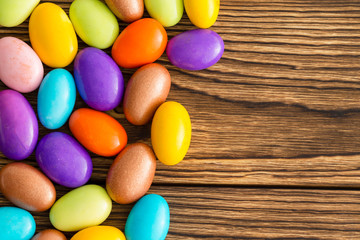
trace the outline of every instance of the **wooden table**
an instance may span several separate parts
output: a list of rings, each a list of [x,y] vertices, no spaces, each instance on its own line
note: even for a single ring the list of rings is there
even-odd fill
[[[221,0],[221,9],[217,22],[211,29],[219,33],[225,41],[225,53],[217,64],[204,71],[185,71],[172,66],[165,54],[157,61],[169,68],[172,78],[172,87],[168,99],[180,102],[187,108],[191,117],[193,129],[191,146],[185,160],[175,166],[166,166],[158,162],[156,176],[150,192],[164,196],[170,205],[171,221],[168,239],[360,239],[360,4],[359,0],[325,1],[276,0]],[[125,119],[121,106],[108,113],[120,121],[129,134],[129,143],[140,142],[150,143],[150,125],[139,127],[132,126]],[[94,166],[93,174],[90,182],[104,186],[107,171],[113,159],[92,155]],[[113,204],[113,211],[104,224],[115,226],[123,230],[127,216],[132,206]],[[29,42],[27,21],[16,28],[0,28],[0,37],[13,36]],[[167,29],[169,38],[186,30],[195,28],[185,15],[178,25]],[[34,213],[38,230],[49,228],[48,212]],[[35,109],[37,91],[25,95]],[[68,12],[71,1],[55,1]],[[135,70],[122,69],[127,82]],[[70,190],[56,185],[58,197]],[[12,161],[0,155],[0,167]],[[37,167],[34,154],[25,162]],[[1,194],[0,206],[11,205]],[[78,95],[76,108],[86,106]],[[40,138],[50,131],[40,126]],[[67,125],[59,130],[70,133]],[[80,49],[87,46],[80,40]],[[121,30],[127,25],[120,23]],[[73,65],[66,68],[72,72]],[[2,83],[0,89],[7,88]]]

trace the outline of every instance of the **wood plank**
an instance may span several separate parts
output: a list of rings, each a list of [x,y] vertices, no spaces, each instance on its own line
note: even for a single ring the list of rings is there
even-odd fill
[[[160,183],[228,184],[316,186],[358,187],[360,182],[358,176],[360,148],[360,109],[359,105],[360,93],[360,43],[360,6],[357,1],[346,0],[342,1],[272,1],[268,0],[250,1],[222,0],[219,19],[212,28],[224,38],[226,50],[222,59],[214,66],[202,71],[183,71],[171,65],[164,54],[158,61],[168,68],[172,77],[172,88],[168,99],[180,102],[187,108],[191,116],[193,128],[192,143],[185,160],[177,166],[169,167],[159,164],[155,182]],[[150,143],[150,124],[140,127],[133,126],[127,122],[120,106],[108,113],[118,119],[128,132],[130,143],[139,141]],[[0,37],[11,35],[29,42],[27,21],[18,27],[10,28],[0,27]],[[170,38],[182,31],[195,28],[185,15],[179,24],[167,29]],[[95,169],[96,178],[103,179],[112,160],[97,157],[93,155],[94,161],[101,163]],[[36,92],[25,95],[36,111]],[[61,1],[55,1],[68,12],[71,0]],[[123,69],[126,82],[135,70]],[[78,96],[76,108],[86,106]],[[41,136],[49,132],[41,126],[40,131]],[[69,132],[68,127],[64,126],[60,131]],[[0,160],[0,166],[5,164],[8,160]],[[80,49],[87,45],[80,41]],[[127,25],[120,22],[121,30]],[[66,68],[72,72],[73,65]],[[0,89],[6,88],[1,82]],[[34,161],[33,155],[28,161]],[[46,73],[51,69],[46,66]]]
[[[275,189],[227,188],[217,188],[162,186],[152,186],[150,193],[156,193],[162,195],[169,203],[171,215],[171,221],[168,239],[276,239],[360,239],[360,191],[302,190]],[[132,205],[124,205],[114,204],[112,213],[103,225],[112,225],[124,230],[126,219]],[[39,231],[51,226],[48,219],[48,212],[43,213],[34,213]],[[0,197],[0,205],[9,205],[6,200]],[[58,187],[58,194],[63,195],[66,189]],[[69,239],[73,233],[69,233]]]

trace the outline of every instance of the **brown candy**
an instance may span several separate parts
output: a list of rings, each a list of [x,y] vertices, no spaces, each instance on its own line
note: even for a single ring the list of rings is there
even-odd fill
[[[147,145],[143,143],[136,143],[128,146],[117,156],[109,170],[107,177],[106,188],[109,195],[115,202],[122,204],[132,203],[140,198],[147,192],[151,185],[155,174],[156,166],[156,158],[151,148]]]
[[[31,240],[67,240],[67,239],[64,234],[57,230],[53,229],[47,229],[45,230],[44,230],[35,235]]]
[[[153,116],[156,110],[166,99],[170,90],[171,82],[171,78],[167,69],[161,65],[156,63],[151,63],[142,67],[135,72],[129,81],[124,95],[123,106],[125,116],[129,122],[135,125],[143,125],[149,122]]]
[[[125,22],[129,23],[139,19],[143,16],[144,10],[144,4],[143,0],[105,0],[106,3],[113,13],[120,19]]]
[[[45,175],[35,168],[25,163],[14,162],[3,167],[0,171],[0,190],[6,198],[18,207],[31,211],[46,211],[54,204],[56,197],[56,192],[53,184]]]

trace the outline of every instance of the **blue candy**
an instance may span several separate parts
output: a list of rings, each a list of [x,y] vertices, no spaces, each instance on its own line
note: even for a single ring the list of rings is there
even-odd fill
[[[49,129],[55,129],[59,128],[66,123],[74,107],[76,98],[76,88],[73,76],[65,69],[54,69],[47,74],[43,80],[40,86],[38,94],[38,102],[37,106],[39,119],[43,126]]]
[[[25,210],[15,207],[0,207],[0,240],[30,240],[35,232],[36,226],[35,221],[33,217],[30,213]]]
[[[127,240],[162,240],[166,238],[169,229],[170,219],[170,214],[169,207],[165,199],[159,195],[155,194],[151,194],[143,197],[135,204],[130,213],[126,222],[125,229],[125,235]]]

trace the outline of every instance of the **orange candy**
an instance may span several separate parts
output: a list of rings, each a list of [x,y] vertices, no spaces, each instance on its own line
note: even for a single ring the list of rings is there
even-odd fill
[[[112,51],[112,56],[118,65],[125,68],[135,68],[156,61],[163,53],[166,47],[168,38],[167,39],[167,34],[163,26],[159,22],[154,19],[150,18],[145,18],[134,22],[127,26],[121,33],[117,38],[113,46]]]
[[[124,148],[127,143],[127,135],[124,129],[119,122],[110,116],[102,112],[86,108],[82,108],[75,111],[71,116],[69,122],[69,126],[72,133],[79,142],[86,148],[90,151],[97,154],[101,156],[113,156],[117,154]]]

